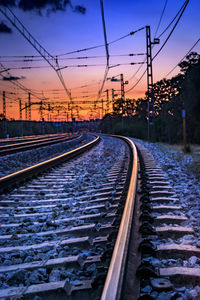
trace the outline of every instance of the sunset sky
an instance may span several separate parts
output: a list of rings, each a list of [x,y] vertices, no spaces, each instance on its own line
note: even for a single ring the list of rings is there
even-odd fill
[[[69,66],[61,71],[67,87],[71,93],[74,105],[79,104],[79,114],[81,119],[99,117],[101,104],[99,103],[94,111],[93,101],[97,100],[97,95],[103,80],[106,62],[106,54],[104,46],[91,50],[67,55],[66,53],[99,45],[104,45],[104,38],[100,5],[100,0],[71,0],[72,8],[69,4],[64,11],[49,12],[50,6],[46,7],[39,12],[35,9],[25,11],[16,7],[11,7],[13,12],[36,39],[50,54],[58,57],[60,67]],[[0,61],[5,68],[9,70],[10,75],[6,72],[2,72],[4,67],[0,67],[0,74],[6,77],[12,76],[20,78],[17,82],[22,84],[40,98],[48,98],[45,102],[50,102],[54,105],[65,105],[69,100],[55,72],[20,33],[19,33],[0,12],[0,21],[12,29],[11,33],[0,32]],[[104,0],[104,11],[108,43],[139,29],[147,25],[151,25],[151,33],[153,41],[157,29],[156,38],[160,35],[174,17],[185,1],[181,0],[128,0],[124,1],[114,0]],[[200,18],[200,0],[190,0],[188,5],[174,32],[161,52],[153,62],[153,68],[154,82],[163,78],[176,65],[199,38]],[[119,65],[109,69],[108,78],[124,73],[124,80],[128,80],[129,84],[125,86],[125,90],[129,90],[138,80],[146,68],[145,63],[135,76],[134,75],[140,65],[130,65],[130,63],[142,62],[146,59],[144,55],[130,57],[128,54],[146,54],[146,28],[115,43],[109,45],[110,66]],[[22,107],[27,101],[28,95],[9,81],[5,81],[0,76],[0,113],[2,113],[2,92],[6,91],[7,96],[6,101],[6,117],[19,119],[19,111],[18,98],[22,98]],[[136,98],[144,96],[146,89],[146,74],[138,85],[126,94],[126,98]],[[105,89],[120,89],[120,81],[113,82],[106,80],[101,97],[105,99]],[[168,35],[174,24],[160,38],[160,45],[153,46],[153,55],[158,51]],[[39,105],[33,105],[32,119],[39,119]],[[86,8],[85,14],[75,11],[77,4]],[[159,28],[158,26],[164,6],[166,6]],[[29,59],[23,56],[37,56],[30,61],[23,61]],[[32,102],[40,102],[38,98],[31,96]],[[66,115],[63,110],[59,119],[65,119]],[[200,42],[193,51],[200,52]],[[178,73],[178,67],[168,78]],[[77,67],[77,65],[92,65],[87,67]],[[48,111],[44,111],[44,115],[47,120]],[[30,69],[19,69],[25,67],[35,67]],[[76,58],[88,56],[82,60]],[[75,117],[77,111],[74,109]],[[25,118],[23,110],[23,119]]]

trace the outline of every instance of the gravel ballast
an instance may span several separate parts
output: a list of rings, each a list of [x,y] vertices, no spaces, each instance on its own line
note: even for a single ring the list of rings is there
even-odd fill
[[[173,211],[173,215],[182,215],[183,212],[186,217],[188,217],[188,220],[183,222],[182,226],[186,227],[190,227],[194,229],[195,234],[186,234],[179,238],[174,238],[170,236],[162,239],[156,237],[152,239],[152,243],[156,246],[163,244],[168,244],[191,245],[200,248],[200,181],[199,183],[200,174],[197,172],[198,168],[190,168],[199,162],[199,157],[188,154],[187,155],[180,151],[173,150],[164,145],[155,143],[150,143],[139,140],[134,140],[146,148],[156,161],[157,166],[161,168],[166,174],[171,186],[175,192],[174,197],[178,198],[178,204],[183,208],[182,212]],[[153,291],[150,285],[143,286],[140,292],[150,295],[153,299],[160,300],[164,299],[167,300],[175,299],[194,300],[200,299],[200,289],[198,285],[194,286],[189,281],[186,286],[175,288],[169,292],[161,292]],[[159,259],[152,257],[148,257],[147,260],[156,268],[164,268],[176,266],[178,267],[195,268],[200,268],[200,259],[194,255],[189,256],[191,257],[176,258],[166,259]],[[154,217],[158,214],[157,213],[153,213]]]
[[[190,225],[193,227],[200,242],[200,184],[199,177],[200,179],[200,174],[194,173],[190,170],[189,166],[197,161],[197,158],[189,154],[185,155],[183,152],[179,151],[173,150],[161,144],[154,143],[150,143],[139,140],[136,140],[140,143],[150,151],[156,161],[158,166],[162,168],[163,170],[168,176],[171,186],[176,192],[177,196],[180,200],[180,204],[184,207],[186,214],[190,219]]]
[[[75,148],[87,143],[94,139],[94,136],[87,134],[73,140],[72,140],[49,146],[44,146],[37,149],[29,150],[23,152],[19,152],[14,154],[10,154],[5,156],[0,157],[0,177],[2,177],[20,170],[31,166],[31,165],[39,163],[43,161],[51,158],[57,155],[60,155],[71,150],[75,149]]]
[[[12,203],[2,208],[0,218],[3,225],[0,230],[1,242],[1,247],[0,260],[1,264],[0,279],[0,290],[12,287],[20,287],[64,280],[72,284],[78,280],[82,280],[95,279],[100,271],[96,263],[89,263],[82,268],[81,265],[76,267],[61,265],[45,268],[45,262],[56,259],[64,259],[67,257],[79,257],[79,261],[86,261],[88,257],[102,255],[108,252],[107,243],[92,242],[96,237],[101,236],[106,237],[106,235],[98,231],[105,225],[111,225],[112,217],[107,217],[107,212],[114,213],[116,209],[114,200],[117,196],[119,181],[111,183],[108,177],[113,168],[125,169],[124,164],[126,164],[129,151],[127,145],[118,139],[107,137],[103,137],[101,142],[95,147],[78,157],[53,169],[49,172],[43,174],[22,186],[11,191],[9,194],[1,195],[2,202],[8,200]],[[18,268],[17,264],[27,264],[33,262],[42,266],[32,270],[24,267]],[[101,202],[101,187],[106,194],[106,186],[111,186],[112,188],[104,202]],[[91,225],[95,225],[95,230],[81,233],[78,228]],[[8,249],[8,247],[16,247],[18,246],[26,246],[22,249]],[[85,238],[85,241],[75,241],[76,237],[78,239]],[[17,266],[13,271],[8,267]],[[46,205],[42,208],[39,208],[40,205]],[[58,231],[64,231],[60,235]],[[2,214],[8,214],[9,217],[5,216]],[[76,230],[70,232],[74,227]],[[7,238],[2,236],[7,234]]]

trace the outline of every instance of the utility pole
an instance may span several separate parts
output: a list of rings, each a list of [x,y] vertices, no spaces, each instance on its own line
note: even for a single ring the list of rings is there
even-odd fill
[[[104,112],[104,108],[103,99],[101,100],[102,102],[102,120],[103,118]]]
[[[20,131],[21,136],[23,136],[23,129],[22,114],[22,106],[21,99],[19,99],[19,111],[20,125],[20,129],[21,133]]]
[[[48,121],[50,121],[50,113],[51,109],[50,104],[48,104]]]
[[[109,91],[107,88],[106,93],[107,97],[106,106],[106,112],[108,115],[109,111]]]
[[[43,118],[43,105],[42,107],[43,102],[41,100],[40,109],[41,121]]]
[[[28,96],[28,102],[29,116],[29,121],[31,121],[31,95],[29,91]]]
[[[187,145],[187,140],[186,125],[186,112],[185,108],[184,97],[183,93],[181,93],[180,96],[182,104],[182,114],[183,130],[183,139],[184,153],[187,153],[188,152]]]
[[[76,117],[78,121],[79,119],[79,108],[77,104],[76,106]]]
[[[112,109],[114,113],[114,103],[115,93],[114,95],[115,90],[113,88],[112,91]]]
[[[71,110],[71,123],[73,120],[73,108],[72,104],[73,104],[71,101],[69,104],[68,102],[68,107],[69,113]]]
[[[187,142],[186,127],[186,113],[185,109],[182,109],[182,113],[183,127],[183,137],[184,149],[184,153],[187,153]]]
[[[19,114],[20,122],[22,119],[22,110],[21,103],[21,99],[19,99]]]
[[[159,39],[154,39],[154,42],[151,42],[151,31],[150,26],[146,26],[146,41],[147,61],[147,109],[148,135],[148,141],[151,137],[150,125],[151,126],[153,126],[154,120],[154,100],[153,83],[153,79],[152,60],[152,44],[159,44]]]
[[[120,74],[121,86],[121,93],[122,107],[122,115],[123,117],[124,109],[124,102],[125,96],[124,85],[124,81],[123,74]]]
[[[114,91],[116,90],[112,89],[112,101],[114,101],[115,93],[114,95]]]
[[[121,97],[123,101],[125,97],[124,85],[124,81],[123,74],[120,74],[121,86]]]
[[[30,120],[29,125],[29,134],[31,135],[32,134],[32,130],[31,115],[31,95],[29,91],[28,96],[28,102],[29,116],[29,122]]]
[[[124,85],[124,81],[123,74],[120,74],[121,86],[121,94],[122,108],[122,129],[124,132],[124,117],[123,119],[124,111],[124,104],[125,96]]]
[[[27,103],[25,103],[25,118],[27,122],[27,114],[28,116],[27,107]]]
[[[5,91],[3,91],[3,137],[6,137],[7,135],[7,129],[6,114],[6,102]]]
[[[129,81],[124,81],[124,79],[123,74],[120,74],[121,88],[121,92],[122,106],[122,116],[124,113],[124,108],[125,98],[125,94],[124,85],[129,83],[127,82]]]
[[[5,91],[3,91],[3,118],[6,119],[6,104]]]
[[[148,129],[147,135],[148,133],[148,141],[150,138],[150,125],[152,125],[153,112],[154,108],[153,88],[153,81],[152,62],[152,58],[151,39],[151,35],[150,26],[146,26],[146,38],[147,56],[147,119],[148,125],[147,123],[148,128],[147,131]]]
[[[66,112],[67,116],[66,115],[67,119],[67,123],[69,118],[68,115],[68,111]]]

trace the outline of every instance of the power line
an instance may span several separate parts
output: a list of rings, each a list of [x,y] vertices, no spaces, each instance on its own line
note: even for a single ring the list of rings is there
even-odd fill
[[[103,28],[104,36],[104,40],[106,55],[106,66],[104,75],[102,83],[100,88],[98,92],[97,101],[101,96],[101,94],[107,77],[109,70],[109,51],[107,39],[106,28],[104,13],[103,0],[100,0],[101,12]]]
[[[169,0],[165,0],[165,2],[161,15],[156,29],[154,37],[155,38],[157,34],[159,28],[164,14],[168,1]]]
[[[119,38],[114,40],[114,41],[109,42],[109,45],[117,42],[129,36],[133,35],[138,32],[144,29],[146,27],[141,27],[143,28],[139,28],[138,30],[130,32],[130,33]]]
[[[6,100],[7,98],[13,101],[17,101],[17,99],[13,98],[10,96],[9,97],[7,91],[6,94]],[[1,94],[3,94],[3,91],[0,91]],[[15,96],[16,98],[16,95]]]
[[[71,94],[67,88],[60,70],[56,70],[60,68],[59,67],[58,60],[47,51],[33,36],[22,23],[8,7],[5,7],[4,10],[0,7],[0,11],[11,23],[22,35],[33,47],[46,61],[56,72],[56,73],[62,84],[70,100],[71,100]]]
[[[38,96],[31,90],[27,88],[22,84],[16,80],[17,81],[14,81],[10,80],[12,81],[7,81],[10,83],[27,92],[31,93],[32,95],[40,100],[44,100],[44,98],[41,98]],[[0,61],[0,64],[1,68],[5,69],[7,74],[8,74],[9,77],[13,77],[10,73],[4,66]],[[0,73],[1,78],[3,78],[5,77],[1,74]]]
[[[137,81],[131,88],[126,91],[126,93],[127,93],[134,89],[139,83],[144,76],[147,71],[147,70],[146,68],[144,72],[143,72],[141,76]]]
[[[92,46],[87,48],[80,49],[72,51],[62,54],[55,55],[58,57],[63,56],[64,56],[77,53],[82,52],[83,52],[99,48],[104,47],[105,47],[105,44],[101,44],[101,45]],[[140,31],[141,30],[142,30],[146,27],[143,27],[131,32],[123,36],[112,41],[107,44],[109,45],[115,43],[129,36],[131,36]]]
[[[187,0],[184,7],[183,8],[182,12],[181,13],[176,22],[171,31],[164,42],[161,47],[153,57],[152,59],[153,61],[162,50],[165,45],[171,36],[180,20],[190,0]]]
[[[103,45],[99,45],[86,48],[76,50],[72,51],[62,54],[57,55],[57,57],[68,55],[77,53],[91,50],[99,48],[104,46],[104,43]]]
[[[165,33],[175,20],[178,16],[184,7],[187,1],[188,0],[186,0],[181,7],[177,13],[172,20],[168,25],[162,32],[158,37],[159,38]]]
[[[133,75],[128,79],[128,81],[132,80],[140,70],[146,61],[146,57],[143,62],[142,61],[142,65],[141,63],[140,65]]]
[[[176,27],[182,16],[189,2],[189,0],[186,0],[183,7],[182,8],[182,12],[181,12],[179,17],[172,29],[171,31],[158,51],[157,52],[153,57],[152,60],[154,60],[158,55],[161,51],[171,36]],[[146,69],[138,80],[131,88],[126,91],[127,92],[129,92],[135,88],[139,83],[144,76],[147,71],[147,69]]]
[[[185,3],[186,5],[187,0],[186,0],[181,7],[178,12],[177,12],[175,16],[172,20],[163,31],[158,37],[159,38],[165,33],[175,20],[180,13],[184,7]],[[142,67],[142,64],[131,77],[128,81],[129,81],[135,77],[138,72],[139,72]],[[139,82],[134,85],[134,87],[137,86],[137,85],[140,81],[142,78],[140,79],[139,77]],[[146,57],[143,62],[143,65],[146,61]],[[142,77],[144,76],[146,72],[144,72]],[[132,90],[132,88],[130,89],[127,91]],[[164,8],[164,10],[166,6],[165,4]],[[164,13],[163,11],[162,15]]]
[[[103,0],[100,0],[101,10],[102,19],[103,27],[104,36],[105,46],[106,54],[107,62],[107,66],[109,69],[109,51],[107,39],[106,29],[105,18],[104,13]]]
[[[47,52],[45,48],[41,46],[41,44],[35,39],[21,22],[10,9],[5,7],[4,10],[0,8],[0,10],[4,15],[12,24],[27,40],[35,49],[48,63],[56,72],[68,96],[71,101],[71,94],[67,88],[63,77],[61,73],[61,70],[59,66],[57,56],[56,57],[52,56],[49,52]],[[135,33],[136,32],[143,29],[143,28],[140,29],[134,32],[129,33],[129,34],[111,42],[112,43],[113,43]],[[107,67],[108,68],[105,72],[102,86],[104,85],[106,78],[109,68]],[[109,48],[108,47],[107,39],[105,44],[107,48]],[[105,23],[103,14],[102,16],[103,23]],[[100,0],[101,2],[101,7],[103,3],[102,0]],[[108,53],[106,50],[107,54],[107,61],[108,59]],[[10,14],[9,16],[7,12],[11,13]],[[104,31],[104,36],[105,34],[105,29]],[[91,48],[89,49],[93,48],[95,47],[89,47]],[[76,52],[80,52],[79,50]],[[103,9],[102,12],[103,13]]]
[[[167,75],[170,75],[179,65],[184,59],[185,57],[186,59],[186,57],[194,48],[199,42],[200,41],[200,37],[190,49],[184,56],[175,66],[175,67],[172,68],[171,71],[168,72],[164,77],[165,78],[169,76]]]
[[[89,59],[104,58],[107,56],[103,55],[97,55],[95,56],[91,56],[73,57],[59,58],[59,61],[66,60],[76,60]],[[44,60],[42,59],[36,59],[30,58],[32,59],[27,59],[5,60],[1,60],[1,62],[11,63],[20,62],[39,62]],[[115,54],[109,56],[111,57],[125,57],[142,56],[147,54],[145,53],[131,53],[127,54]],[[23,58],[26,56],[0,56],[0,59],[5,58]]]
[[[3,10],[0,6],[0,11],[10,22],[28,41],[34,48],[35,50],[39,52],[40,54],[47,62],[49,64],[53,67],[52,68],[56,69],[56,59],[39,43],[26,28],[22,23],[16,16],[9,7],[5,6]],[[38,50],[39,47],[40,51],[40,53]],[[9,14],[10,12],[10,16]]]
[[[68,68],[74,68],[85,67],[83,68],[92,67],[101,66],[105,66],[105,64],[92,64],[88,65],[84,64],[85,65],[70,65],[62,67],[59,69],[62,70]],[[106,63],[106,67],[110,68],[108,69],[124,65],[132,65],[143,64],[143,62],[132,62],[130,63],[121,63],[113,65],[107,65]],[[39,67],[22,67],[22,69],[26,69],[27,68],[27,69],[36,68],[42,68],[40,65]],[[18,69],[17,67],[16,69]]]

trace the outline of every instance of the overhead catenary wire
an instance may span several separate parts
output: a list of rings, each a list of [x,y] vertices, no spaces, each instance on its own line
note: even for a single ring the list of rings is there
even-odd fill
[[[36,93],[35,93],[30,89],[29,89],[19,82],[17,81],[19,80],[12,81],[14,80],[9,80],[11,81],[7,81],[10,83],[27,92],[31,93],[32,95],[40,100],[44,100],[45,97],[42,98],[36,95]],[[10,73],[0,61],[0,66],[2,69],[6,69],[6,73],[7,73],[9,77],[13,77]],[[1,74],[0,73],[1,78],[3,78],[5,77]]]
[[[168,0],[165,0],[164,6],[162,11],[161,14],[157,27],[155,32],[154,37],[155,38],[159,29],[164,13],[168,2]],[[146,62],[146,57],[145,60],[144,59],[143,64],[142,63],[140,67],[139,65],[139,67],[133,75],[129,80],[130,80],[135,77],[135,76],[140,70],[145,62]],[[143,77],[146,72],[146,70],[142,75],[141,77]]]
[[[162,32],[158,37],[158,38],[162,38],[161,37],[169,28],[174,22],[178,16],[181,12],[187,2],[187,0],[185,0],[185,1],[174,17],[170,23],[168,25]]]
[[[131,34],[127,34],[129,35],[126,35],[118,39],[113,41],[113,43],[117,41],[117,40],[121,40],[121,39],[125,38]],[[118,64],[116,65],[110,65],[109,68],[113,68],[124,64]],[[86,59],[86,58],[87,57],[78,57],[76,58],[72,58],[75,59]],[[66,59],[71,59],[68,57],[69,58],[65,58],[59,57],[59,61]],[[85,65],[77,65],[76,67],[85,67]],[[143,64],[141,62],[140,65],[141,63],[140,67],[139,71],[140,70]],[[97,66],[95,65],[87,65],[88,67],[91,66]],[[89,59],[90,58],[92,58],[92,56],[90,57],[88,56],[87,58]],[[42,66],[38,66],[38,68],[42,68]],[[68,67],[73,67],[75,66],[65,66]],[[95,57],[94,55],[94,58],[97,58],[98,56]],[[103,57],[108,57],[106,56],[100,56]],[[110,43],[106,43],[109,45],[110,45]],[[102,46],[102,47],[106,45],[105,44],[103,45]],[[61,69],[60,70],[58,69],[57,71],[60,71]],[[112,55],[109,56],[112,57]],[[36,56],[39,57],[41,56]],[[40,61],[42,60],[37,60]],[[74,98],[73,96],[72,99]],[[105,67],[105,64],[104,65]],[[37,69],[37,66],[36,67]],[[105,84],[105,81],[104,82]],[[63,90],[64,92],[64,89]]]
[[[77,53],[82,52],[83,52],[99,48],[104,47],[105,47],[105,44],[101,44],[99,45],[93,46],[86,48],[76,50],[64,53],[65,54],[60,54],[56,55],[57,57],[64,56]],[[108,43],[108,47],[111,44],[115,43],[129,36],[131,36],[140,31],[144,29],[146,27],[142,27],[138,29],[127,34],[112,41]]]
[[[107,59],[107,63],[105,71],[104,76],[100,90],[99,90],[97,99],[99,99],[103,90],[106,79],[110,68],[117,67],[121,65],[119,64],[117,64],[113,66],[109,66],[109,54],[108,47],[109,45],[119,41],[131,35],[133,35],[138,32],[144,29],[146,27],[142,27],[135,31],[130,32],[129,34],[125,35],[120,38],[116,39],[115,40],[108,43],[107,41],[106,30],[104,14],[103,1],[104,0],[100,0],[101,9],[102,21],[103,23],[104,37],[106,52]],[[131,63],[134,64],[136,63]]]
[[[57,68],[59,68],[59,64],[57,59],[46,50],[33,36],[11,10],[11,9],[6,6],[3,10],[0,6],[0,11],[10,22],[22,35],[33,47],[40,55],[40,56],[44,58],[47,63],[55,70],[57,75],[63,86],[70,100],[71,100],[71,94],[66,85],[60,70],[57,71]]]
[[[130,32],[130,33],[125,35],[110,42],[109,41],[109,45],[110,45],[119,41],[129,36],[133,35],[138,32],[144,29],[146,27],[142,27],[138,29],[138,30]]]
[[[68,68],[74,68],[85,67],[83,68],[89,67],[104,66],[105,66],[105,64],[81,64],[83,65],[79,64],[81,65],[70,65],[62,67],[59,69],[62,70]],[[108,65],[106,65],[108,68],[112,68],[118,66],[128,65],[132,65],[143,64],[143,62],[132,62],[128,63],[121,63],[107,66]],[[38,67],[22,67],[22,69],[31,68],[29,69],[34,68],[43,68],[40,66]],[[18,69],[17,67],[16,69]]]
[[[165,45],[171,36],[179,22],[179,21],[181,18],[190,0],[187,0],[183,8],[181,13],[180,14],[180,15],[177,20],[171,31],[160,48],[157,52],[153,57],[152,59],[153,61],[162,50]]]
[[[29,89],[27,88],[23,85],[17,81],[11,81],[13,80],[9,81],[8,82],[14,85],[20,89],[28,93],[29,93],[36,98],[43,101],[44,99],[45,101],[45,98],[41,98],[34,93]],[[3,78],[3,77],[0,73],[1,78]]]
[[[164,6],[159,20],[156,30],[154,35],[154,39],[157,35],[157,33],[159,29],[163,16],[168,2],[168,0],[165,0]]]
[[[6,60],[2,60],[3,57],[3,59],[8,58],[23,58],[26,56],[0,56],[1,62],[9,63],[22,62],[39,62],[44,60],[42,59],[32,59],[34,58],[28,59],[20,59],[12,60],[14,59]],[[95,56],[89,56],[73,57],[59,58],[59,61],[66,60],[80,60],[89,59],[104,58],[107,56],[103,55],[97,55]],[[111,57],[125,57],[142,56],[147,54],[145,53],[130,53],[126,54],[115,54],[109,56]]]
[[[160,48],[153,57],[152,60],[154,60],[162,50],[171,36],[179,22],[188,4],[190,0],[186,0],[183,7],[182,6],[182,11],[179,10],[180,14],[175,24],[169,34]],[[134,85],[126,91],[126,93],[130,92],[132,90],[137,86],[144,76],[147,71],[147,69],[145,69],[145,71],[143,73]]]
[[[16,94],[15,96],[14,94],[15,98],[12,98],[10,95],[9,97],[10,93],[6,92],[6,99],[10,99],[12,101],[16,101],[14,102],[18,101],[16,98]],[[3,91],[0,91],[1,94],[3,94]],[[9,95],[8,96],[8,94],[9,94]]]
[[[128,80],[129,81],[133,79],[137,74],[140,70],[146,61],[146,57],[135,72]]]
[[[147,71],[147,69],[145,69],[145,70],[135,84],[125,92],[127,93],[134,89],[139,83],[142,79],[146,73]]]
[[[98,92],[97,99],[98,100],[101,96],[102,91],[104,87],[105,82],[109,71],[109,51],[107,39],[106,29],[105,18],[104,13],[103,0],[100,0],[101,13],[103,29],[104,36],[104,40],[106,55],[106,66],[105,70],[104,75],[101,86]]]
[[[180,13],[184,7],[185,3],[186,5],[187,0],[186,0],[176,14],[172,20],[162,32],[158,37],[159,38],[166,32],[173,23]],[[128,81],[132,80],[140,70],[142,68],[142,64],[136,71],[129,79]],[[135,86],[135,83],[133,88],[131,88],[131,90],[136,86],[137,86],[138,83],[139,83],[142,78],[140,79],[139,77],[139,82],[137,83],[136,84]],[[144,72],[141,77],[143,77],[144,76],[146,72]],[[146,61],[146,57],[143,62],[143,65]],[[165,10],[166,6],[167,5],[164,5],[164,9],[162,10]],[[165,12],[162,12],[162,16],[164,13]],[[159,21],[158,25],[160,23]],[[130,90],[129,88],[129,90],[127,92]],[[156,37],[156,34],[155,35]]]
[[[178,63],[164,76],[164,78],[168,77],[179,65],[191,52],[199,42],[200,40],[200,38],[198,38],[198,39],[193,45],[190,49]]]
[[[35,49],[50,65],[56,72],[68,96],[70,100],[72,100],[71,95],[71,93],[66,86],[65,82],[60,69],[58,61],[58,57],[56,55],[56,58],[53,56],[48,52],[47,52],[45,48],[41,46],[41,44],[35,39],[21,22],[15,15],[8,7],[5,7],[5,10],[4,10],[0,8],[0,10],[7,18],[12,24],[27,40]],[[143,29],[143,28],[138,29],[138,30],[131,32],[127,35],[120,38],[116,40],[111,42],[112,43],[113,43],[137,32]],[[106,79],[106,75],[110,69],[107,67],[109,69],[105,71],[105,73],[103,82],[103,86],[104,84]],[[11,17],[7,14],[7,10],[8,10],[12,17]],[[107,49],[108,47],[108,43],[106,43],[107,45]],[[89,47],[91,48],[89,49],[93,48],[95,47]],[[19,26],[16,25],[19,24]],[[80,52],[79,49],[78,52]]]

